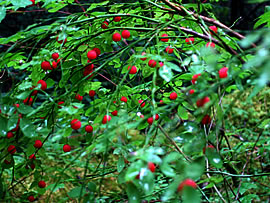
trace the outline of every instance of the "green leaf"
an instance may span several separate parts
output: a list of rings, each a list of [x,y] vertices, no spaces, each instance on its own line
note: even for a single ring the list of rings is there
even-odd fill
[[[140,197],[139,193],[140,195],[139,191],[135,185],[131,182],[127,184],[126,190],[128,197],[128,202],[131,203],[140,203]]]
[[[260,125],[258,127],[260,128],[269,129],[270,125],[270,118],[267,119],[262,121]]]
[[[50,184],[45,188],[48,189],[49,189],[53,192],[55,192],[60,189],[65,188],[65,186],[62,182],[61,184],[56,183],[52,183],[54,184]]]
[[[122,157],[121,157],[118,159],[117,168],[118,173],[122,171],[125,166],[124,158]]]
[[[184,187],[182,196],[183,202],[184,203],[200,203],[201,201],[200,195],[199,191],[198,191],[195,189],[191,187]]]
[[[52,87],[55,83],[55,81],[50,78],[49,77],[46,81],[47,85],[47,89],[48,88]]]
[[[167,64],[163,65],[159,70],[159,73],[162,78],[167,82],[168,82],[172,79],[173,75],[173,73],[169,67],[168,68]]]
[[[23,105],[21,104],[18,109],[18,113],[19,112],[23,114],[27,114],[33,111],[34,109],[31,107],[27,105]]]
[[[179,160],[180,156],[180,154],[176,152],[173,152],[169,154],[164,158],[160,168],[163,173],[167,176],[170,177],[174,177],[175,175],[174,169],[170,166],[170,162],[172,162],[178,160]]]
[[[205,169],[205,161],[204,157],[200,157],[202,158],[199,158],[194,161],[186,166],[185,171],[186,176],[194,180],[200,178],[200,176],[204,173]]]
[[[16,128],[19,116],[18,118],[18,114],[14,114],[9,118],[8,123],[8,129],[7,130],[9,131],[15,128]]]
[[[86,192],[86,189],[84,188],[83,187],[82,192],[81,194],[81,189],[82,185],[81,187],[77,187],[72,189],[68,192],[69,197],[73,198],[77,198],[80,197],[80,193],[82,197]]]
[[[59,4],[55,4],[51,5],[49,9],[48,8],[48,12],[53,13],[61,9],[67,5],[68,4],[57,3]]]
[[[270,27],[270,11],[269,11],[265,13],[259,17],[260,19],[255,23],[254,28],[255,29],[259,27],[260,25],[265,24],[266,24],[265,27]]]
[[[168,66],[166,67],[170,67],[169,68],[174,70],[178,72],[182,72],[182,71],[176,64],[169,62],[167,62],[164,64]]]
[[[27,81],[24,81],[19,85],[18,89],[20,90],[24,90],[28,89],[32,87],[32,82]]]
[[[36,131],[35,127],[32,122],[32,121],[29,120],[25,118],[22,118],[20,122],[20,127],[23,133],[26,137],[32,137],[36,136]]]
[[[206,152],[205,153],[210,163],[211,164],[215,167],[218,168],[222,168],[223,164],[223,163],[220,156],[219,155],[216,151],[215,149],[211,148],[206,148]]]
[[[0,6],[0,24],[1,22],[5,17],[6,15],[6,8],[2,6],[1,8]]]
[[[82,45],[78,47],[78,51],[82,51],[81,52],[85,51],[88,47],[87,45]]]
[[[25,99],[30,95],[31,91],[29,90],[30,91],[25,91],[15,97],[18,99],[23,100]]]
[[[7,119],[4,118],[0,116],[0,136],[5,135],[7,132],[7,121],[8,123]]]
[[[178,111],[178,114],[180,117],[181,118],[184,120],[187,120],[188,118],[188,114],[187,110],[180,105],[178,107],[177,113]]]
[[[14,6],[15,10],[16,10],[21,7],[25,8],[25,7],[30,5],[33,3],[29,0],[11,0],[11,2]]]
[[[66,127],[62,136],[65,137],[66,137],[70,136],[72,132],[72,128],[68,127],[67,129]]]

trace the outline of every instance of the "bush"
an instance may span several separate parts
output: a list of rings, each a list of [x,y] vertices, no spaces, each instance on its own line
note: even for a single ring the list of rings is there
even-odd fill
[[[211,12],[212,4],[206,2],[195,4],[173,3],[169,0],[155,1],[108,1],[81,4],[76,0],[54,1],[20,2],[5,1],[0,11],[0,20],[4,19],[7,11],[20,9],[23,13],[38,7],[53,14],[62,15],[33,25],[9,37],[0,39],[1,43],[10,48],[1,53],[1,82],[5,87],[1,93],[0,136],[0,170],[0,197],[6,202],[26,202],[30,201],[51,202],[139,202],[143,201],[156,202],[188,202],[267,201],[270,170],[269,159],[269,89],[268,85],[270,73],[269,54],[270,40],[269,21],[266,14],[262,15],[255,26],[260,28],[245,36],[231,29],[214,18]],[[83,12],[70,13],[68,9],[73,6],[79,6]]]

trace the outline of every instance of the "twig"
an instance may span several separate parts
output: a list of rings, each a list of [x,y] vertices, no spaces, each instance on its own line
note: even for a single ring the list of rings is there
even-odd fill
[[[158,127],[166,137],[169,141],[170,139],[170,142],[174,145],[178,152],[180,152],[188,162],[191,162],[190,158],[185,155],[184,153],[178,146],[175,142],[165,131],[159,124]]]
[[[74,0],[76,1],[76,3],[80,4],[81,9],[82,9],[85,14],[86,17],[88,17],[88,15],[85,10],[83,6],[82,6],[78,0]]]
[[[213,186],[218,195],[223,202],[226,203],[226,201],[223,197],[218,189],[215,184]],[[209,163],[207,157],[206,160],[206,167],[207,169],[206,174],[209,179],[211,179],[211,177],[209,173],[208,174]]]
[[[110,80],[110,79],[103,75],[99,73],[96,73],[99,75],[114,85],[117,86],[117,84],[116,84]]]

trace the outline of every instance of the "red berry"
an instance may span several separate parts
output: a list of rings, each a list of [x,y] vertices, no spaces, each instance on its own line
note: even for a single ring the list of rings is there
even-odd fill
[[[66,144],[63,146],[63,151],[66,152],[70,152],[71,150],[71,149],[70,145]]]
[[[123,96],[122,96],[120,100],[121,101],[127,103],[127,98]]]
[[[105,124],[111,120],[111,116],[107,115],[106,114],[103,118],[102,123]]]
[[[46,185],[45,181],[42,180],[38,182],[38,186],[41,188],[45,188],[46,186]]]
[[[52,66],[55,70],[56,69],[58,64],[56,64],[58,63],[54,61],[52,62]]]
[[[47,88],[47,83],[43,80],[39,80],[37,84],[41,84],[41,88],[44,92]]]
[[[212,35],[214,34],[211,32],[212,30],[215,34],[216,33],[218,32],[218,28],[215,26],[210,26],[209,28],[211,31],[210,32],[211,36]]]
[[[19,108],[20,104],[14,104],[15,107]]]
[[[170,99],[173,100],[175,100],[178,96],[176,92],[172,92],[170,95]]]
[[[90,97],[94,97],[95,95],[95,91],[94,90],[90,90],[89,93],[89,95]]]
[[[183,190],[183,188],[187,186],[192,187],[195,189],[197,188],[197,184],[191,179],[187,179],[185,180],[180,184],[179,185],[177,191],[179,192]]]
[[[63,40],[58,41],[60,40],[58,40],[59,38],[57,35],[56,39],[59,44],[62,44],[63,42]],[[67,41],[67,40],[65,37],[64,41],[64,45]]]
[[[156,66],[156,61],[154,60],[149,60],[148,65],[153,68]]]
[[[164,66],[164,63],[163,62],[159,62],[160,67]]]
[[[93,51],[95,51],[98,57],[101,53],[101,52],[99,48],[94,48]]]
[[[192,38],[186,38],[185,41],[187,44],[193,44],[194,42],[194,38],[190,37]]]
[[[201,73],[193,75],[192,79],[191,83],[192,81],[192,84],[196,84],[194,83],[196,82],[198,77],[201,76]]]
[[[195,90],[194,89],[190,89],[192,90],[189,90],[189,94],[194,94]]]
[[[92,66],[93,68],[92,64],[93,65],[92,63],[90,66],[85,67],[84,71],[83,72],[84,77],[89,75],[90,76],[86,79],[91,79],[89,78],[93,77],[93,74],[91,74],[93,71]]]
[[[131,69],[129,65],[128,67],[128,69],[129,71],[130,69],[129,74],[136,74],[137,72],[137,67],[136,66],[132,66]]]
[[[116,109],[115,112],[114,110],[111,114],[114,116],[117,116],[118,112]]]
[[[7,151],[11,154],[14,154],[16,151],[16,147],[14,145],[10,145],[7,150],[9,150]]]
[[[12,132],[8,132],[7,135],[6,135],[8,139],[12,138],[14,135]]]
[[[222,78],[227,78],[228,76],[228,72],[227,74],[228,68],[226,67],[224,67],[220,69],[219,72],[219,77]]]
[[[148,58],[140,58],[140,60],[144,61]],[[142,56],[146,54],[146,52],[142,52],[141,56],[142,54]]]
[[[118,22],[122,19],[121,18],[120,16],[115,16],[117,17],[114,17],[113,21]]]
[[[169,45],[168,47],[166,47],[165,51],[167,52],[165,53],[172,54],[173,52],[173,47],[172,49]]]
[[[205,97],[202,99],[197,100],[196,104],[198,108],[199,107],[202,107],[211,100],[210,99],[209,97]]]
[[[169,40],[168,38],[162,38],[161,41],[166,42],[170,41]],[[167,37],[169,35],[165,34],[162,34],[161,37]]]
[[[34,147],[37,148],[41,148],[43,146],[43,142],[42,144],[41,140],[35,140],[35,142]]]
[[[212,123],[211,122],[211,117],[209,115],[205,115],[202,120],[201,123],[204,125]]]
[[[213,149],[216,148],[212,145],[208,145],[208,146],[203,148],[203,153],[205,154],[206,149],[209,148],[207,149],[211,148]]]
[[[28,196],[29,203],[30,202],[34,202],[35,200],[34,196]]]
[[[55,60],[57,60],[59,58],[59,54],[57,53],[53,53],[52,55],[52,59]]]
[[[104,21],[101,26],[102,29],[107,29],[109,24],[107,21]]]
[[[212,42],[208,42],[206,45],[206,47],[210,47],[209,46],[213,48],[215,48],[215,44]]]
[[[154,121],[153,117],[151,117],[147,119],[148,124],[151,125],[152,125],[153,121]]]
[[[96,51],[92,50],[88,52],[87,55],[88,59],[92,60],[95,59],[96,59],[97,55]]]
[[[127,30],[123,30],[122,32],[122,36],[124,39],[128,39],[130,36],[130,32]]]
[[[29,157],[29,159],[36,159],[36,158],[35,154],[31,154]]]
[[[35,168],[35,164],[33,162],[30,166],[33,171]]]
[[[142,105],[139,105],[143,108],[145,106],[145,102],[142,101],[144,100],[138,100],[138,102]]]
[[[26,104],[31,105],[33,101],[34,100],[30,97],[31,98],[27,97],[24,101],[23,99],[23,103]]]
[[[83,96],[82,96],[78,94],[76,94],[75,96],[75,100],[76,99],[80,101],[84,100],[83,99]]]
[[[60,105],[64,104],[64,101],[59,101],[58,104],[58,108],[62,109],[60,108],[62,108]]]
[[[51,70],[51,67],[50,62],[46,61],[43,61],[41,64],[41,68],[44,70]]]
[[[8,165],[11,164],[11,161],[9,161],[5,159],[4,162],[4,163]]]
[[[87,125],[85,126],[85,130],[88,134],[89,133],[93,132],[93,127],[91,125]]]
[[[71,128],[75,130],[77,130],[81,128],[81,122],[77,119],[73,119],[71,122]]]
[[[160,104],[164,104],[164,101],[162,100],[160,100]]]
[[[112,37],[113,41],[115,41],[116,42],[121,41],[121,35],[118,33],[114,33]]]
[[[154,163],[150,162],[148,162],[148,168],[153,174],[155,171],[156,167]]]
[[[158,120],[159,119],[159,115],[157,113],[155,116],[155,120]]]

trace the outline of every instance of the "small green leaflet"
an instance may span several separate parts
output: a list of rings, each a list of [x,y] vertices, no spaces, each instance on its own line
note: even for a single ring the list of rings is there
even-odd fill
[[[29,0],[11,0],[11,3],[14,5],[15,11],[19,8],[23,7],[24,8],[27,6],[31,5],[33,3]]]
[[[0,6],[0,24],[1,22],[5,17],[6,15],[6,8],[2,6],[1,8]]]

